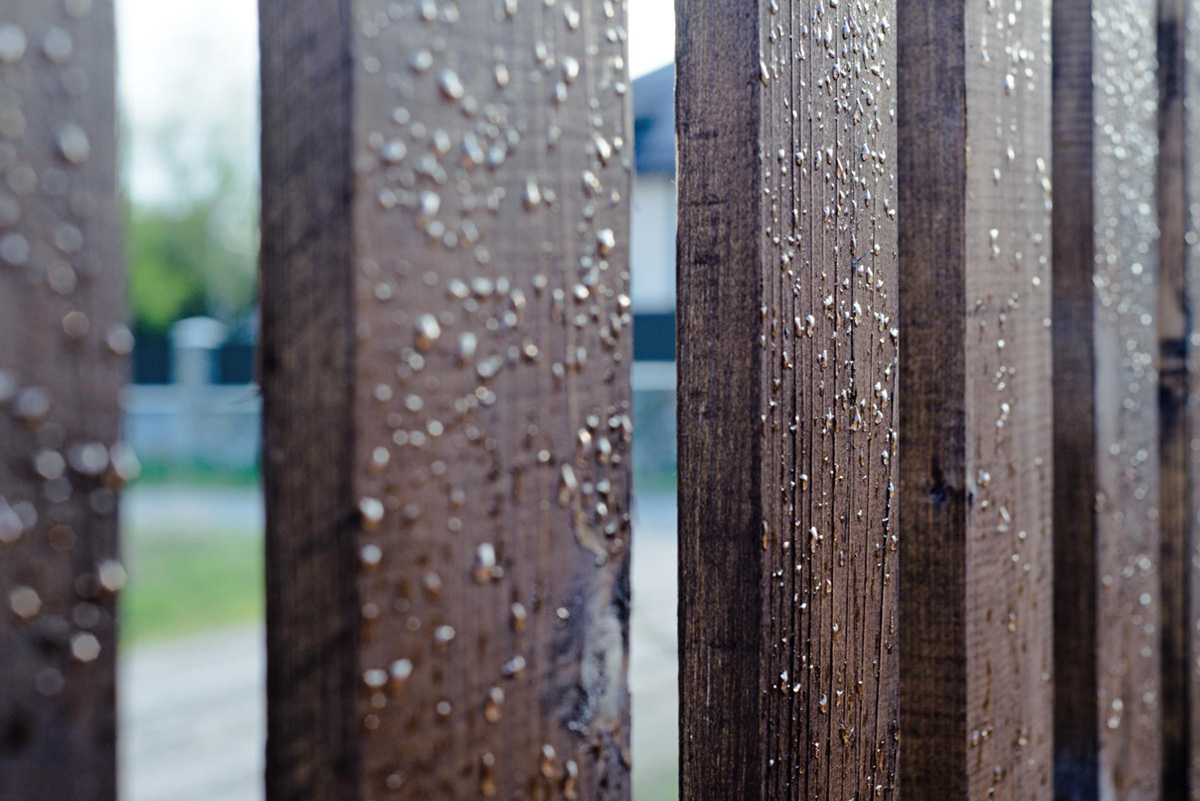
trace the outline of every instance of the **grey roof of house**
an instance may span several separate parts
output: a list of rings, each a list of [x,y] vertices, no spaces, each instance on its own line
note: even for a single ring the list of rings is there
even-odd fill
[[[637,173],[675,175],[674,84],[674,65],[668,65],[635,79],[632,85],[635,139],[635,167]]]

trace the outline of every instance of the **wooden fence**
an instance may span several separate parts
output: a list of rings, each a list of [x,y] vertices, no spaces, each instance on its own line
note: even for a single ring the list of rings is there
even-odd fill
[[[1200,798],[1200,330],[1200,70],[1200,9],[1184,0],[677,0],[678,283],[681,788],[684,799],[954,799],[1178,801]],[[624,2],[619,0],[261,0],[263,139],[262,350],[267,511],[268,799],[629,799],[631,760],[629,691],[631,360],[629,229],[632,153]],[[115,799],[114,601],[125,576],[116,552],[115,495],[136,465],[119,441],[118,396],[132,340],[123,319],[117,204],[112,0],[48,0],[0,7],[0,590],[0,799]]]
[[[119,249],[112,2],[5,2],[0,10],[0,600],[0,799],[112,799],[116,792],[114,684],[116,660],[115,595],[125,579],[117,557],[116,492],[135,470],[131,456],[119,441],[119,399],[133,338],[123,323],[125,290]]]

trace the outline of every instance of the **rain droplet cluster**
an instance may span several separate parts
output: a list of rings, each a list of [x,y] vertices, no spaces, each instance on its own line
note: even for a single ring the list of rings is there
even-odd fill
[[[1046,0],[989,0],[966,5],[967,137],[965,392],[966,416],[967,588],[985,602],[968,604],[967,722],[969,784],[971,797],[1049,801],[1052,797],[1052,644],[1046,634],[1053,626],[1052,565],[1051,222],[1051,4]]]
[[[139,470],[135,456],[119,439],[118,397],[133,340],[123,321],[124,284],[118,271],[112,6],[100,0],[47,0],[43,3],[10,5],[0,15],[0,316],[6,333],[0,337],[0,646],[6,670],[0,687],[0,787],[9,761],[53,765],[53,773],[23,778],[53,794],[84,800],[112,796],[112,714],[95,707],[112,693],[115,632],[115,598],[126,578],[115,547],[118,490]],[[68,740],[74,743],[71,756],[58,750]]]
[[[764,659],[765,712],[769,736],[763,751],[763,798],[890,798],[895,794],[899,727],[894,700],[887,688],[897,667],[895,600],[898,539],[893,524],[898,415],[894,400],[897,380],[896,120],[894,4],[877,0],[808,0],[771,5],[761,18],[758,75],[764,118],[760,148],[764,210],[761,333],[764,390],[761,423],[764,469],[762,538],[768,651]]]
[[[1140,3],[1116,0],[1099,4],[1093,9],[1095,171],[1095,305],[1097,473],[1096,494],[1098,597],[1098,630],[1108,640],[1099,646],[1105,657],[1099,676],[1100,763],[1105,774],[1100,780],[1121,795],[1156,797],[1161,779],[1154,759],[1135,765],[1122,756],[1158,744],[1160,655],[1159,606],[1158,440],[1157,305],[1158,237],[1154,187],[1158,154],[1155,9]]]
[[[365,735],[362,786],[364,799],[462,797],[466,785],[484,799],[594,798],[629,784],[627,661],[631,322],[627,231],[632,148],[627,128],[624,5],[613,0],[418,0],[403,2],[356,3],[354,40],[358,251],[356,269],[361,623],[360,721]]]

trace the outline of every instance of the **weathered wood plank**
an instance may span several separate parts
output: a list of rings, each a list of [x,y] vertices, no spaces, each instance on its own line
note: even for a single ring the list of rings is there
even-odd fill
[[[0,10],[0,799],[114,799],[116,795],[115,720],[115,595],[125,577],[117,557],[116,492],[133,469],[131,458],[119,442],[119,400],[132,338],[124,324],[125,294],[118,225],[113,8],[109,0],[6,3]]]
[[[1200,506],[1200,451],[1196,444],[1200,431],[1200,336],[1196,324],[1195,310],[1200,309],[1200,156],[1200,74],[1200,19],[1193,4],[1183,5],[1182,18],[1176,16],[1177,33],[1176,42],[1183,52],[1180,68],[1181,98],[1179,111],[1182,121],[1179,170],[1183,179],[1182,218],[1180,224],[1183,230],[1183,277],[1186,294],[1182,302],[1188,316],[1185,343],[1188,400],[1183,413],[1186,417],[1187,517],[1182,542],[1175,533],[1172,539],[1180,549],[1177,557],[1183,570],[1185,596],[1182,602],[1183,630],[1179,654],[1164,653],[1164,658],[1183,659],[1183,701],[1186,706],[1186,717],[1178,725],[1184,727],[1181,735],[1187,791],[1186,798],[1200,801]],[[1169,469],[1164,458],[1164,476]],[[1164,238],[1169,235],[1161,222]]]
[[[679,140],[679,380],[681,760],[683,798],[893,798],[897,766],[896,541],[892,523],[895,464],[897,320],[895,69],[893,3],[719,3],[677,0],[677,128]]]
[[[1119,0],[1061,0],[1054,5],[1055,87],[1054,185],[1057,199],[1054,216],[1055,480],[1056,574],[1056,793],[1061,799],[1152,799],[1160,797],[1162,769],[1159,536],[1159,437],[1156,326],[1158,249],[1155,203],[1158,88],[1154,69],[1156,41],[1153,5]],[[1173,325],[1169,307],[1160,325]]]
[[[500,0],[462,8],[456,3],[366,0],[264,0],[262,7],[264,135],[263,381],[266,404],[269,669],[268,789],[270,798],[628,798],[630,761],[627,693],[630,393],[628,221],[631,155],[627,121],[624,5],[601,0],[549,4]]]
[[[305,0],[292,3],[260,2],[262,129],[261,379],[264,397],[264,489],[267,515],[266,550],[268,732],[266,790],[269,800],[355,798],[357,747],[357,603],[352,576],[355,571],[353,368],[351,162],[349,31],[342,2]]]
[[[1067,187],[1071,201],[1057,204],[1054,214],[1054,400],[1056,464],[1073,468],[1066,475],[1056,476],[1054,522],[1055,574],[1055,725],[1056,786],[1060,793],[1074,792],[1079,799],[1096,799],[1099,731],[1097,727],[1098,678],[1094,662],[1097,640],[1095,518],[1096,425],[1094,392],[1096,371],[1092,350],[1094,289],[1091,283],[1095,250],[1093,222],[1094,186],[1092,181],[1094,134],[1091,118],[1093,57],[1091,28],[1082,21],[1090,16],[1091,0],[1057,0],[1054,7],[1053,50],[1055,59],[1053,164],[1055,187]]]
[[[906,798],[1051,799],[1052,658],[1050,304],[1050,3],[1007,0],[991,3],[916,1],[898,7],[901,351],[900,381],[901,701],[901,785]]]
[[[1158,128],[1157,207],[1160,236],[1157,310],[1159,393],[1160,500],[1161,543],[1159,565],[1162,589],[1160,605],[1162,638],[1162,798],[1179,801],[1189,798],[1190,701],[1188,644],[1190,640],[1188,586],[1190,571],[1189,545],[1192,514],[1189,481],[1190,433],[1193,429],[1188,414],[1189,383],[1187,367],[1187,340],[1191,321],[1186,278],[1186,228],[1187,210],[1184,143],[1185,137],[1184,92],[1186,4],[1181,0],[1159,0],[1157,15],[1157,70],[1159,94]]]

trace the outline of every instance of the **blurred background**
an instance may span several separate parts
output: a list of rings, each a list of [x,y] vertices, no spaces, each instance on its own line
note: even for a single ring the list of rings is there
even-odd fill
[[[123,595],[120,682],[122,797],[127,801],[260,801],[265,713],[263,617],[263,511],[259,474],[261,404],[254,381],[258,231],[258,41],[256,0],[117,0],[122,161],[134,350],[133,381],[125,400],[126,436],[143,463],[142,477],[125,493],[122,511],[124,558],[131,578]],[[633,692],[634,799],[644,801],[677,798],[677,723],[674,301],[675,297],[675,208],[673,91],[674,13],[672,0],[630,0],[628,10],[636,163],[632,232],[634,338],[635,500],[630,684]]]

